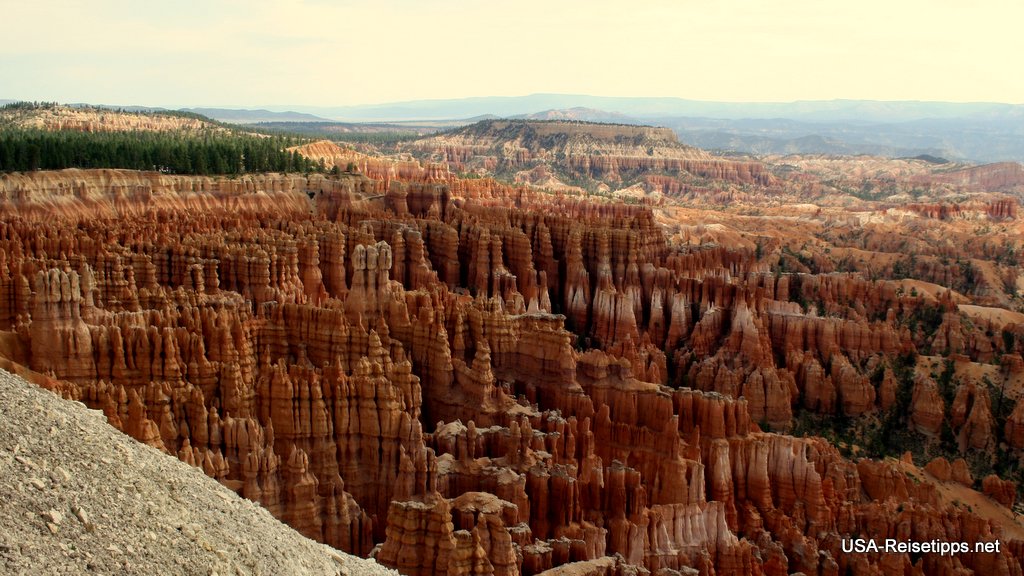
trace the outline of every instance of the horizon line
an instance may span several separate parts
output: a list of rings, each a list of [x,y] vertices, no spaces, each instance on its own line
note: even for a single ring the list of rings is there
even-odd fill
[[[167,105],[153,104],[113,104],[84,101],[63,101],[44,98],[34,99],[5,97],[0,99],[4,103],[29,102],[54,102],[61,105],[78,106],[161,108],[171,110],[181,110],[187,108],[206,108],[238,110],[253,110],[275,108],[311,108],[332,109],[349,108],[353,109],[383,107],[413,104],[470,101],[503,100],[519,100],[539,97],[592,98],[612,101],[617,100],[677,101],[683,103],[744,106],[828,103],[932,104],[1024,106],[1024,102],[1012,102],[989,100],[970,100],[966,101],[948,100],[851,98],[776,100],[716,100],[694,99],[677,96],[609,96],[589,94],[549,92],[536,92],[522,95],[502,95],[445,97],[387,101],[371,103],[351,104],[320,104],[286,103],[239,104],[235,103]],[[586,107],[576,105],[572,107]]]

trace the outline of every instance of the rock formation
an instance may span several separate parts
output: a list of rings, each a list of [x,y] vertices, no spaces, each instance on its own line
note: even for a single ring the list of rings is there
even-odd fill
[[[958,388],[916,366],[944,324],[943,341],[971,363],[999,352],[1006,365],[986,373],[1015,383],[1016,323],[963,322],[952,295],[910,296],[897,282],[849,273],[774,273],[752,244],[692,244],[659,223],[651,207],[544,194],[487,180],[459,180],[424,169],[377,170],[368,163],[339,177],[266,175],[235,179],[189,178],[123,171],[6,174],[0,181],[0,352],[64,396],[103,411],[112,425],[195,466],[317,540],[376,559],[407,574],[530,575],[555,570],[583,574],[838,574],[1020,572],[1024,554],[1019,529],[941,498],[941,483],[950,478],[977,497],[968,459],[928,464],[933,480],[906,460],[849,459],[861,446],[815,437],[805,422],[899,423],[893,430],[942,443],[946,427],[963,452],[1024,451],[1024,410],[993,400],[994,387],[962,370]],[[852,535],[952,540],[1002,539],[1001,553],[953,558],[842,554],[841,540]],[[980,486],[999,507],[1014,504],[1015,482],[986,474]],[[630,159],[580,158],[580,165],[606,173],[631,169]],[[742,182],[760,179],[733,167],[720,167]],[[468,163],[476,149],[449,151]]]

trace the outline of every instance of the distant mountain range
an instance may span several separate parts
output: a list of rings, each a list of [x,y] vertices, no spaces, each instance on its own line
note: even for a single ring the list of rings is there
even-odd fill
[[[331,122],[332,120],[306,113],[287,111],[272,111],[263,109],[221,108],[198,107],[196,108],[181,108],[177,110],[199,114],[218,121],[239,124],[251,124],[263,122]],[[74,107],[89,107],[122,110],[129,112],[156,112],[172,110],[168,108],[131,105],[122,106],[116,105],[74,103],[68,105]],[[0,99],[0,106],[17,102],[19,100]]]
[[[574,107],[567,109],[554,109],[528,114],[523,114],[510,116],[511,119],[540,120],[561,120],[595,122],[635,124],[641,123],[628,115],[585,107]],[[497,116],[489,115],[492,119]],[[490,118],[479,118],[482,120]]]
[[[263,122],[331,122],[331,120],[311,114],[290,111],[274,112],[263,109],[238,109],[216,108],[184,108],[180,110],[200,114],[219,121],[240,124],[251,124]]]
[[[709,102],[676,98],[634,98],[555,94],[534,94],[520,97],[482,97],[441,100],[425,100],[369,105],[336,107],[266,106],[270,110],[303,112],[338,120],[359,121],[388,121],[465,118],[488,115],[507,117],[533,114],[541,111],[586,108],[644,119],[671,117],[684,117],[730,119],[788,119],[809,122],[833,122],[838,121],[864,123],[903,122],[925,119],[948,119],[971,118],[981,119],[1024,118],[1024,105],[993,103],[963,103],[904,101],[899,102],[854,100],[804,101],[780,103]]]
[[[522,97],[492,97],[414,101],[374,105],[321,108],[313,107],[292,107],[288,109],[351,122],[507,118],[573,120],[660,125],[674,129],[682,141],[702,148],[756,154],[822,153],[897,156],[933,155],[974,162],[1024,161],[1024,104],[843,100],[770,103],[709,102],[671,98],[626,98],[552,94],[536,94]]]
[[[929,155],[972,162],[1024,161],[1024,104],[845,100],[770,103],[711,102],[672,98],[629,98],[558,94],[535,94],[521,97],[483,97],[441,100],[426,100],[342,107],[267,106],[262,109],[185,108],[217,120],[241,124],[283,122],[414,123],[417,127],[430,126],[440,129],[495,118],[589,121],[663,126],[673,129],[683,142],[707,149],[753,154],[789,154],[800,153],[865,154],[895,157]],[[121,107],[127,110],[147,110],[140,107]]]
[[[922,119],[902,122],[866,123],[848,121],[806,122],[787,119],[743,119],[667,118],[657,119],[654,123],[672,128],[684,142],[706,149],[735,151],[759,155],[817,153],[854,155],[865,154],[891,157],[930,155],[975,162],[1024,161],[1024,119],[1006,117],[996,120],[966,117]]]

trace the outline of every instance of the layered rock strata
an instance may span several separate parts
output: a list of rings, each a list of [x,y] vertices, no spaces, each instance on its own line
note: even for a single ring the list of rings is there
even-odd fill
[[[987,572],[1019,575],[1024,551],[1015,522],[958,506],[910,463],[847,458],[828,440],[781,435],[801,412],[848,418],[879,415],[906,401],[910,427],[935,436],[948,426],[966,451],[988,449],[1000,425],[986,390],[964,383],[947,406],[939,382],[923,375],[906,386],[901,360],[916,350],[916,336],[901,319],[925,306],[890,283],[849,275],[771,275],[743,248],[692,249],[669,242],[649,208],[543,195],[486,181],[446,184],[361,176],[265,176],[240,180],[190,179],[122,171],[66,172],[5,176],[0,183],[0,330],[26,366],[55,391],[99,409],[120,429],[193,465],[313,538],[414,574],[536,574],[561,568],[574,573],[841,574]],[[951,557],[842,554],[841,540],[852,535],[962,541],[1001,539],[1000,554]],[[1005,441],[1018,450],[1024,447],[1024,411],[1005,411]],[[980,488],[1003,506],[1013,503],[1014,486],[988,476]],[[973,486],[964,464],[949,474]]]

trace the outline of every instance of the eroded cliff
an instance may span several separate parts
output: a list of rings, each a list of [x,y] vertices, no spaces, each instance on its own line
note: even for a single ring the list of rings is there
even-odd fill
[[[543,194],[482,179],[436,178],[420,165],[377,170],[368,160],[359,174],[200,179],[121,171],[71,171],[5,176],[0,182],[0,325],[4,354],[49,388],[102,410],[112,425],[195,466],[313,538],[414,574],[535,574],[557,568],[597,574],[695,570],[701,574],[1022,573],[1024,531],[1007,509],[1016,488],[998,475],[975,481],[965,463],[919,469],[925,460],[863,460],[848,440],[816,438],[807,418],[841,419],[902,434],[953,435],[965,453],[1024,450],[1024,413],[1010,393],[995,399],[963,370],[931,377],[925,349],[949,348],[967,367],[1001,353],[1000,382],[1013,383],[1021,371],[1018,327],[992,319],[993,332],[967,330],[952,294],[912,295],[897,282],[847,274],[776,273],[750,243],[687,243],[658,224],[651,208]],[[966,541],[1001,539],[1000,554],[951,557],[841,553],[841,540],[852,535]],[[967,497],[987,505],[963,507]]]

